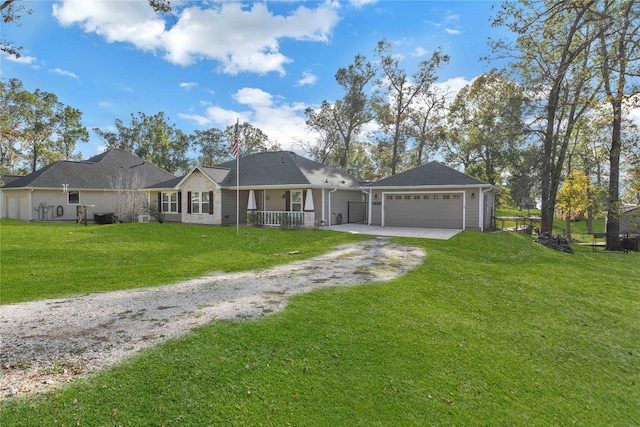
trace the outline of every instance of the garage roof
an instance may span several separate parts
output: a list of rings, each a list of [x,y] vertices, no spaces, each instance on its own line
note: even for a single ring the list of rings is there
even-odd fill
[[[437,161],[433,161],[426,164],[370,184],[367,187],[406,187],[429,186],[489,186],[489,184],[464,173],[458,171]]]

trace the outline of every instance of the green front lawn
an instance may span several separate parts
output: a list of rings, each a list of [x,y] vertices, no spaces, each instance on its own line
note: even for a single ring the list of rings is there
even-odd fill
[[[295,297],[284,311],[259,320],[218,322],[199,328],[186,337],[164,343],[108,371],[40,397],[5,402],[0,407],[1,425],[218,425],[377,426],[476,425],[544,426],[551,425],[637,425],[640,415],[640,254],[606,253],[578,247],[572,256],[532,244],[532,238],[511,233],[462,233],[448,241],[405,239],[400,241],[422,247],[427,254],[423,265],[402,278],[384,284],[325,289]],[[235,231],[230,236],[225,229],[206,228],[210,238],[232,245]],[[275,239],[291,233],[277,230],[255,230]],[[336,233],[335,242],[351,237]],[[153,257],[152,251],[139,254],[140,258]],[[3,228],[3,284],[5,249]]]
[[[78,226],[68,223],[30,223],[2,219],[0,223],[0,259],[2,263],[0,297],[0,304],[66,296],[83,293],[127,289],[173,283],[215,271],[226,272],[268,267],[276,264],[290,261],[290,257],[274,256],[292,251],[302,251],[295,259],[314,256],[327,251],[342,242],[358,241],[369,237],[339,234],[318,230],[301,230],[289,231],[277,229],[241,228],[237,236],[235,227],[188,226],[174,223],[122,224]]]

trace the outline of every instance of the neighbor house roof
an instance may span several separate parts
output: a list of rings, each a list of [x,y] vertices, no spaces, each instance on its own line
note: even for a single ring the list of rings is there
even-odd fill
[[[429,163],[367,185],[367,187],[409,187],[452,186],[488,186],[491,185],[436,161],[433,161]]]
[[[131,153],[121,149],[111,149],[84,161],[58,161],[39,170],[4,185],[2,189],[35,188],[58,189],[65,185],[70,189],[87,189],[110,190],[138,189],[153,184],[169,180],[173,178],[172,174],[154,165]]]
[[[322,164],[288,151],[279,151],[277,152],[266,152],[253,154],[240,159],[240,187],[265,186],[308,186],[318,188],[341,188],[360,189],[360,184],[356,178],[337,169]],[[237,165],[235,160],[218,165],[218,169],[223,168],[228,169],[228,173],[219,184],[223,187],[236,187],[236,181]]]
[[[8,184],[14,181],[23,177],[25,175],[0,175],[0,186]]]

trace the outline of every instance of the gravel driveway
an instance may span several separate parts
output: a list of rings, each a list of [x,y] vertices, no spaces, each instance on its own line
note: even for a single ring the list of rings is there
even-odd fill
[[[253,319],[281,310],[285,305],[289,296],[306,292],[319,287],[351,285],[389,280],[404,274],[421,263],[424,255],[421,249],[391,244],[388,238],[379,237],[365,242],[341,246],[328,254],[263,270],[240,273],[216,273],[185,282],[169,286],[93,294],[70,298],[47,300],[0,306],[1,349],[0,358],[0,399],[40,392],[70,382],[79,375],[98,371],[114,364],[142,349],[184,334],[193,328],[216,319]]]

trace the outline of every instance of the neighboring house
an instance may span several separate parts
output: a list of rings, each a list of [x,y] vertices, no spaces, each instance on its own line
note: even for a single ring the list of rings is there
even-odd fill
[[[239,223],[244,224],[248,223],[271,226],[281,225],[284,221],[288,224],[310,227],[320,224],[336,224],[342,219],[346,222],[349,203],[363,203],[364,194],[357,179],[336,169],[310,160],[291,152],[282,151],[258,153],[241,158],[239,162],[239,171],[235,160],[213,167],[197,166],[182,178],[156,184],[143,189],[149,193],[149,200],[165,214],[165,220],[188,223],[224,225],[236,224],[236,212],[239,212]]]
[[[125,210],[133,203],[141,204],[147,199],[141,200],[139,189],[152,184],[170,179],[172,174],[122,149],[112,149],[84,161],[58,161],[30,174],[5,183],[2,189],[2,217],[36,221],[57,220],[76,220],[78,208],[87,207],[87,217],[92,221],[94,213],[114,213],[118,215],[126,214]]]
[[[492,227],[495,205],[495,196],[498,191],[496,187],[435,161],[426,164],[366,186],[365,190],[370,193],[368,209],[369,224],[383,226],[408,226],[415,227],[484,230]]]
[[[22,177],[23,176],[17,175],[0,175],[0,218],[6,217],[5,202],[4,193],[2,187],[3,186],[12,182]]]

